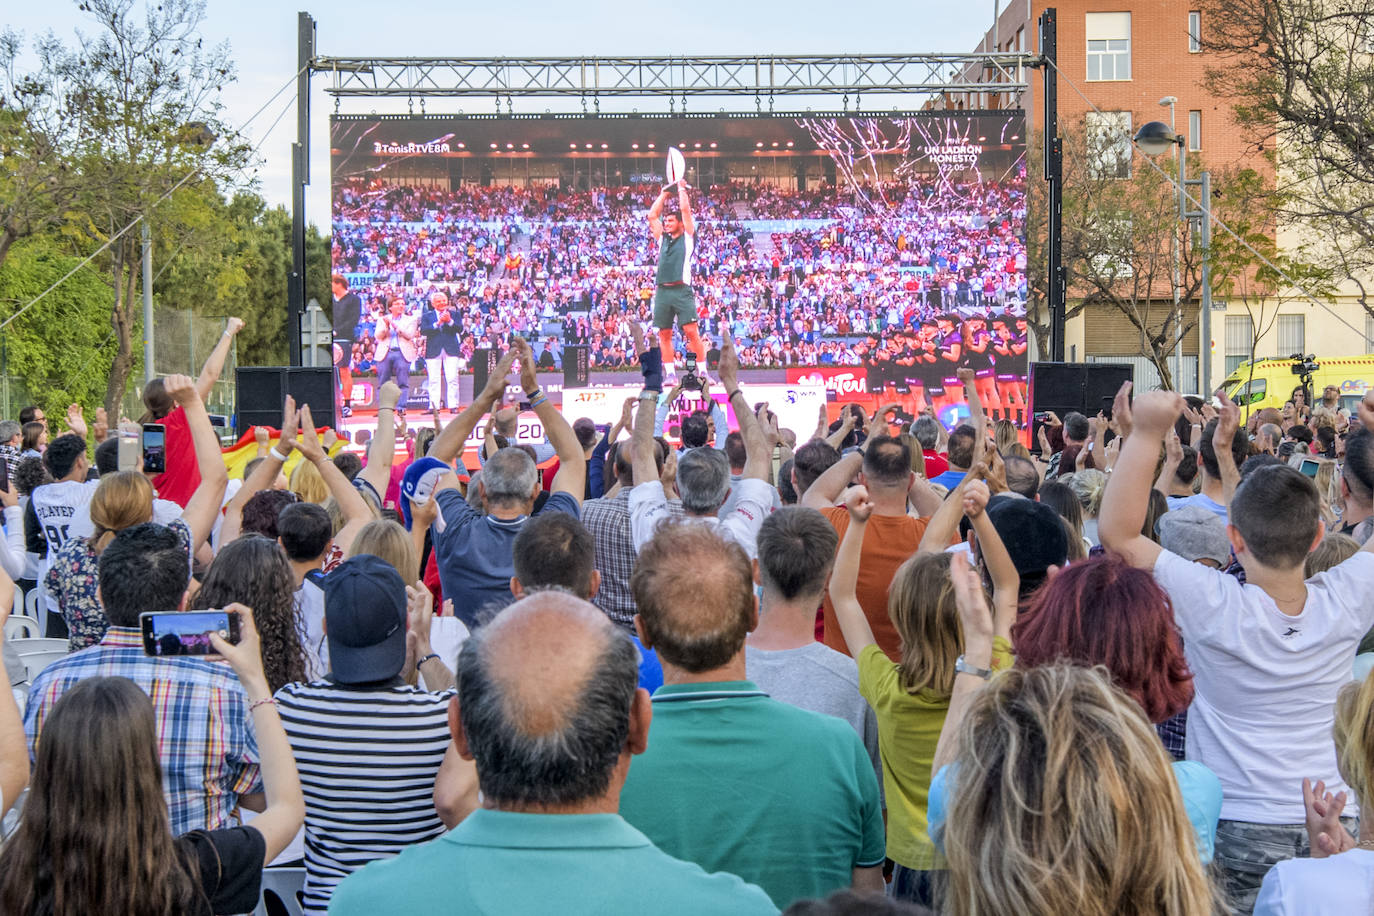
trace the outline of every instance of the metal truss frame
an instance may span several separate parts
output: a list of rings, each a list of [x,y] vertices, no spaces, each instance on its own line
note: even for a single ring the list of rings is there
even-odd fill
[[[777,96],[854,94],[857,103],[862,94],[1004,93],[1016,98],[1029,86],[1026,70],[1039,60],[1026,52],[872,55],[770,55],[736,56],[469,58],[371,58],[318,57],[311,61],[311,71],[330,76],[327,92],[336,98],[403,97],[482,97],[511,100],[516,97],[578,97],[594,100],[603,97],[697,97],[754,96],[758,105]]]

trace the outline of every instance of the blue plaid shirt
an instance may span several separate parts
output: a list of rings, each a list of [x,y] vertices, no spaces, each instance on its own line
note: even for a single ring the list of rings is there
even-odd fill
[[[49,665],[35,678],[28,697],[24,723],[31,756],[35,754],[44,720],[60,696],[79,679],[101,676],[117,676],[131,679],[152,698],[155,713],[164,788],[174,835],[231,826],[231,813],[237,808],[240,795],[261,791],[258,746],[250,724],[247,701],[235,672],[225,663],[187,657],[170,658],[146,656],[139,629],[110,627],[99,644],[72,654]]]

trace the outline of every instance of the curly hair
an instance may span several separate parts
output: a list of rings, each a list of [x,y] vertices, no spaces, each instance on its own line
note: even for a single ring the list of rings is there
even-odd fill
[[[258,535],[246,535],[224,546],[214,559],[192,604],[192,610],[220,608],[236,601],[252,608],[254,621],[260,636],[264,671],[273,693],[288,683],[306,680],[304,624],[294,599],[295,588],[290,564],[280,546],[274,541]]]

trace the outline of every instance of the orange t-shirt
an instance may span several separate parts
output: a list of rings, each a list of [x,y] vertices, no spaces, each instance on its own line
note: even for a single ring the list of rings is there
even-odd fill
[[[888,614],[887,603],[889,586],[897,570],[917,550],[929,519],[906,516],[875,515],[870,517],[863,541],[856,592],[878,645],[893,662],[900,662],[900,638]],[[827,593],[824,604],[824,643],[835,650],[849,654],[836,617],[833,604]],[[842,506],[822,510],[842,540],[849,525],[848,511]]]

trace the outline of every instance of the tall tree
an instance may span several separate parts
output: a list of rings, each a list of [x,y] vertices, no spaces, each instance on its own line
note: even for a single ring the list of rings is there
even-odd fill
[[[1208,79],[1214,92],[1232,98],[1237,121],[1259,149],[1277,150],[1280,185],[1291,192],[1282,197],[1279,217],[1307,229],[1307,235],[1320,243],[1315,250],[1341,276],[1353,280],[1364,308],[1374,315],[1368,284],[1374,268],[1374,118],[1374,0],[1204,0],[1202,47],[1219,58]]]
[[[103,401],[108,411],[115,411],[137,361],[133,343],[139,324],[139,228],[125,229],[141,217],[150,220],[155,234],[179,235],[205,224],[206,204],[217,188],[238,182],[252,151],[221,122],[220,91],[234,76],[226,45],[205,49],[199,30],[206,9],[202,0],[165,0],[143,4],[130,0],[82,0],[78,8],[89,15],[96,29],[67,46],[51,35],[39,44],[38,68],[25,77],[27,105],[82,112],[82,118],[50,124],[45,143],[72,152],[72,166],[81,176],[75,207],[85,214],[88,246],[110,243],[101,258],[113,295],[110,316],[114,347]]]

